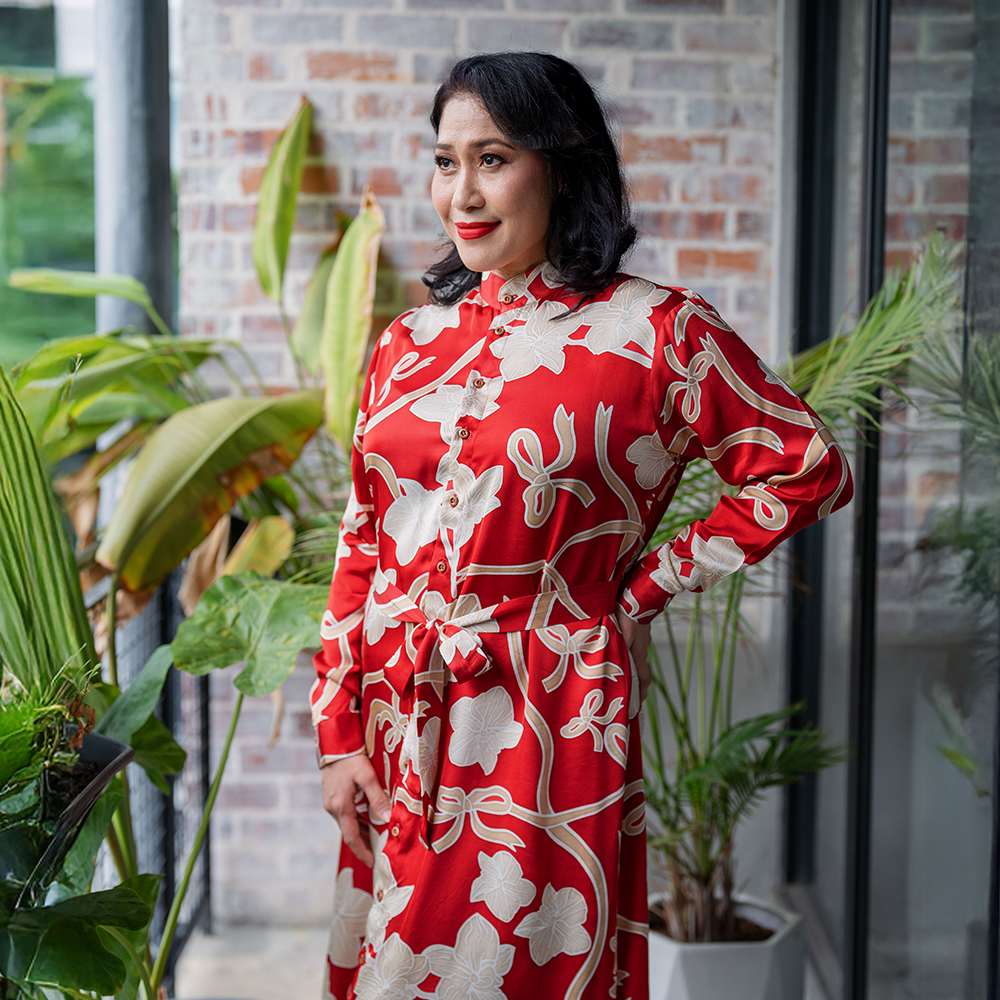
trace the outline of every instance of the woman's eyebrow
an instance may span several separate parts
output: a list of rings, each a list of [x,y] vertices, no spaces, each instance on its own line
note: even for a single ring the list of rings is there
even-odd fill
[[[493,145],[500,145],[512,150],[516,149],[517,147],[503,139],[499,138],[488,138],[470,143],[471,147],[480,149]],[[454,147],[453,144],[445,142],[437,142],[434,147],[435,150],[451,151]]]

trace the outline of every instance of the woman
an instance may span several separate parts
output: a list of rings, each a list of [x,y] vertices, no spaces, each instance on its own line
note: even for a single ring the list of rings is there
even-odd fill
[[[329,961],[329,992],[335,997],[554,998],[647,997],[644,810],[638,712],[645,689],[649,622],[681,590],[703,590],[743,564],[756,562],[789,534],[846,503],[851,494],[847,463],[819,421],[698,296],[617,273],[634,237],[617,154],[594,93],[573,66],[548,54],[504,53],[463,59],[437,93],[431,119],[437,135],[433,202],[454,248],[430,273],[430,304],[404,314],[380,337],[371,360],[354,442],[352,494],[345,514],[313,694],[325,807],[336,817],[344,837]],[[689,460],[706,456],[739,493],[646,558],[641,555]]]

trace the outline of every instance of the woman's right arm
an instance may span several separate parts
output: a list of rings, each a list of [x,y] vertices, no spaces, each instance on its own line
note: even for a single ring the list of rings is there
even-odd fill
[[[360,790],[377,818],[388,817],[389,802],[366,753],[360,710],[362,673],[361,654],[365,607],[378,558],[373,502],[364,467],[362,441],[372,389],[370,373],[362,392],[362,404],[353,436],[351,492],[341,524],[330,594],[321,627],[321,648],[313,660],[317,677],[310,694],[322,778],[324,807],[338,822],[346,845],[362,860],[371,866],[372,853],[362,837],[356,799]],[[376,369],[373,356],[370,372]]]

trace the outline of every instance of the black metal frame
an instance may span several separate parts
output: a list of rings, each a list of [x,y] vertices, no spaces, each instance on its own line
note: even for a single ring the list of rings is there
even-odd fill
[[[794,310],[795,351],[821,344],[831,333],[831,289],[832,249],[829,238],[834,222],[835,130],[838,78],[840,0],[816,0],[799,5],[798,56],[798,117],[796,283]],[[788,643],[790,703],[804,702],[804,708],[790,723],[797,728],[819,723],[821,681],[824,554],[825,526],[820,522],[794,535],[790,543],[793,579],[791,589]],[[817,786],[815,774],[788,788],[785,800],[785,878],[788,883],[813,881]]]
[[[866,993],[870,887],[871,807],[877,590],[877,535],[880,449],[877,428],[870,420],[859,443],[855,467],[855,568],[849,692],[849,738],[855,752],[849,765],[848,780],[843,988],[843,1000],[862,1000]],[[800,18],[798,267],[795,317],[798,349],[819,343],[831,333],[831,299],[834,163],[839,62],[840,0],[800,0]],[[860,302],[867,303],[884,281],[885,195],[888,119],[890,0],[867,0],[862,171]],[[792,701],[807,701],[797,723],[814,724],[819,721],[822,639],[823,531],[817,526],[794,537],[792,550],[799,586],[794,587],[789,630],[789,694]],[[788,883],[811,882],[814,868],[816,785],[813,778],[789,789],[786,799],[785,875]]]
[[[863,1000],[867,989],[870,886],[872,790],[876,648],[880,437],[875,422],[877,414],[872,412],[858,445],[856,465],[854,582],[849,697],[849,736],[854,752],[848,771],[847,842],[845,889],[844,1000]],[[884,279],[886,178],[887,159],[891,0],[866,0],[864,106],[861,190],[860,301],[866,304],[880,289]]]

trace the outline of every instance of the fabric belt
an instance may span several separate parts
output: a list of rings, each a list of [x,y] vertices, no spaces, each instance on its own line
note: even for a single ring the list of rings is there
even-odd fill
[[[444,691],[450,678],[462,683],[486,672],[493,666],[480,638],[482,632],[501,633],[528,631],[606,616],[614,613],[620,581],[605,581],[517,597],[451,619],[428,618],[411,598],[380,573],[371,597],[382,613],[396,621],[414,626],[392,658],[383,666],[385,679],[402,700],[412,696],[412,706],[400,757],[400,769],[407,800],[420,802],[421,823],[419,829],[422,842],[429,847],[434,814],[433,805],[438,783],[441,735],[444,727]]]

